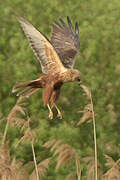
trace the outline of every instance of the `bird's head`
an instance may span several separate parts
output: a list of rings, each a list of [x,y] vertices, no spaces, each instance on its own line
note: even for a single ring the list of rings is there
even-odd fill
[[[72,81],[74,82],[74,81],[78,82],[79,85],[81,81],[81,72],[76,69],[71,70],[72,74],[71,73],[72,77]]]

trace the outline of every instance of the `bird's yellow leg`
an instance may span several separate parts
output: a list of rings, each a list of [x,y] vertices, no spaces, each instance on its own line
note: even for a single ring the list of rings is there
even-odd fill
[[[62,114],[60,110],[59,109],[56,104],[54,105],[58,113],[57,116],[58,118],[62,119]]]
[[[53,119],[53,113],[51,109],[49,104],[47,104],[47,106],[49,110],[49,118],[52,119]]]

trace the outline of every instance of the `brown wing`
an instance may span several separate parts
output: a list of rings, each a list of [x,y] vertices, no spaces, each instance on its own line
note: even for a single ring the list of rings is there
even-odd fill
[[[59,22],[55,22],[55,24],[52,24],[51,42],[59,56],[64,66],[68,68],[73,68],[75,60],[75,58],[78,53],[80,49],[80,44],[78,38],[79,38],[78,23],[75,24],[75,32],[74,32],[72,24],[69,18],[70,17],[67,17],[68,25],[68,27],[65,23],[60,17]]]
[[[28,39],[31,46],[32,47],[35,54],[38,58],[40,61],[42,69],[42,72],[46,74],[50,71],[52,70],[59,71],[65,71],[65,69],[59,58],[59,57],[56,52],[54,48],[46,37],[40,32],[31,24],[28,21],[21,17],[18,17],[18,19],[24,31],[24,32]]]

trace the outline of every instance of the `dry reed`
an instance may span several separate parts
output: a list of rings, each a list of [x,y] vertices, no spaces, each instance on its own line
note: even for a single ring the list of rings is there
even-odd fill
[[[58,155],[57,160],[56,169],[58,169],[62,166],[65,165],[69,165],[74,161],[75,161],[76,167],[76,172],[72,173],[73,174],[66,177],[68,178],[65,179],[70,179],[73,175],[74,174],[76,174],[78,179],[79,180],[80,180],[81,176],[81,170],[79,156],[77,152],[69,145],[68,144],[64,144],[63,145],[62,140],[58,140],[54,139],[52,140],[51,140],[45,143],[44,146],[44,147],[49,148],[50,148],[50,151],[55,153],[53,153],[53,156]]]
[[[97,163],[98,165],[97,160],[97,145],[96,134],[96,130],[95,115],[93,105],[92,95],[88,88],[86,86],[82,85],[81,86],[86,94],[88,98],[90,101],[89,107],[90,111],[91,112],[87,112],[90,114],[87,114],[87,118],[85,118],[83,119],[88,119],[90,117],[92,117],[93,125],[94,139],[94,146],[95,160],[95,180],[98,180],[98,174],[97,170],[98,166]]]

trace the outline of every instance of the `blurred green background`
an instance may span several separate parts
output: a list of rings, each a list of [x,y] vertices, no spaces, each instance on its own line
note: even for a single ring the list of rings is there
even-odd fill
[[[79,26],[79,38],[81,46],[79,55],[76,61],[75,68],[79,69],[82,73],[82,83],[90,89],[92,93],[95,113],[96,117],[97,135],[98,157],[103,173],[106,171],[104,154],[108,154],[116,161],[120,155],[120,88],[120,0],[100,0],[69,0],[65,1],[61,0],[23,0],[6,0],[0,2],[0,116],[1,120],[7,117],[17,100],[17,97],[11,91],[14,84],[19,81],[26,81],[36,79],[41,73],[41,68],[37,59],[31,49],[15,16],[17,14],[22,16],[29,21],[49,38],[51,29],[49,25],[60,17],[62,17],[66,22],[66,16],[70,16],[72,23],[78,22]],[[91,123],[84,122],[79,128],[77,125],[82,115],[79,111],[83,110],[88,101],[81,88],[75,83],[68,83],[62,87],[61,95],[57,103],[63,113],[63,119],[61,120],[55,118],[52,122],[48,118],[48,112],[47,108],[43,106],[42,95],[42,89],[29,99],[25,99],[27,112],[31,119],[31,126],[39,131],[39,136],[35,146],[37,157],[39,157],[43,160],[51,155],[41,146],[47,141],[55,138],[60,139],[65,143],[70,144],[79,154],[80,159],[83,172],[83,180],[86,172],[86,165],[81,159],[87,156],[93,156],[94,154],[93,127]],[[14,144],[21,136],[19,128],[15,128],[9,127],[7,137],[10,141],[11,155],[15,154],[17,158],[23,158],[26,163],[32,159],[32,152],[29,143],[23,143],[16,151]],[[66,175],[72,171],[67,168],[56,171],[53,163],[49,168],[46,179],[53,179],[60,180],[65,179]],[[1,131],[4,132],[5,122],[1,121]]]

